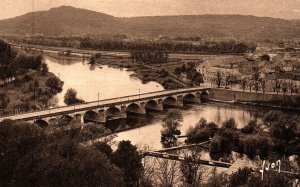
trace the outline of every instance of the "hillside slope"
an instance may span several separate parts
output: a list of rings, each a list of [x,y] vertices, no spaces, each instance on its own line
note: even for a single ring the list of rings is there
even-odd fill
[[[299,38],[300,34],[300,20],[295,21],[262,17],[234,15],[206,15],[184,16],[167,16],[145,17],[121,18],[114,17],[106,14],[96,12],[72,7],[62,6],[63,7],[53,8],[48,11],[43,11],[25,14],[26,15],[0,21],[0,34],[30,34],[34,32],[46,35],[77,35],[124,34],[132,36],[147,37],[156,37],[160,35],[171,36],[198,36],[204,38],[216,37],[219,38],[229,37],[253,39],[254,38]]]

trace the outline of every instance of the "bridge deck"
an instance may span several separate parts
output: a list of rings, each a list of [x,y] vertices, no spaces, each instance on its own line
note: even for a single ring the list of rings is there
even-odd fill
[[[190,88],[174,90],[166,90],[135,95],[121,97],[103,100],[88,102],[83,104],[68,106],[54,108],[43,110],[33,112],[25,113],[14,115],[2,117],[0,118],[0,122],[1,122],[6,119],[16,120],[17,121],[22,120],[27,121],[42,118],[52,117],[60,115],[68,114],[73,113],[85,111],[99,108],[108,107],[116,105],[126,104],[129,103],[139,101],[150,99],[154,99],[158,97],[162,97],[174,95],[179,94],[183,94],[191,92],[206,90],[210,88],[196,87],[198,88]]]

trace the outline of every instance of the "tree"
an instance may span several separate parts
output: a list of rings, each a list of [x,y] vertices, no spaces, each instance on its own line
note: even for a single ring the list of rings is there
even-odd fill
[[[281,154],[286,154],[287,152],[287,148],[289,144],[289,142],[295,139],[296,138],[297,126],[297,121],[299,120],[295,119],[281,118],[281,120],[274,123],[272,125],[270,128],[270,135],[273,139],[276,144],[276,151],[280,153]]]
[[[113,163],[121,169],[122,169],[124,176],[124,180],[125,184],[127,187],[131,187],[138,186],[138,182],[143,170],[143,166],[141,162],[141,157],[137,151],[136,147],[132,145],[130,141],[122,141],[120,142],[119,142],[117,150],[113,153],[112,160]]]
[[[41,66],[41,69],[42,75],[46,75],[49,71],[48,65],[47,64],[43,62]]]
[[[97,60],[101,59],[101,55],[102,57],[101,53],[95,53],[97,54],[93,54],[90,58],[90,64],[94,64],[98,61]]]
[[[62,90],[63,82],[58,79],[57,77],[51,77],[47,79],[45,84],[51,89],[51,91],[58,93],[60,93]]]
[[[286,94],[286,93],[288,90],[288,84],[284,82],[282,85],[282,90],[284,93],[285,96]]]
[[[176,139],[175,135],[180,135],[181,133],[179,129],[182,126],[183,118],[181,111],[177,110],[170,110],[164,118],[163,117],[162,124],[163,129],[161,132],[161,140],[163,144],[168,145],[173,143],[177,140]]]
[[[235,131],[236,129],[237,131],[237,125],[234,119],[235,118],[231,118],[229,119],[222,124],[222,128],[223,128]]]
[[[180,186],[180,184],[182,180],[180,174],[180,165],[178,161],[163,159],[158,159],[158,167],[157,171],[158,175],[158,179],[159,185],[156,186],[172,187],[175,186]]]
[[[248,82],[250,93],[252,91],[252,87],[254,84],[253,80],[250,80],[249,83]]]
[[[244,93],[245,90],[247,85],[247,81],[246,78],[243,78],[241,82],[241,85]]]
[[[265,93],[266,85],[266,84],[265,80],[262,80],[261,83],[261,85],[263,93]]]
[[[208,140],[213,137],[218,130],[218,126],[214,123],[207,123],[207,121],[205,119],[201,118],[199,122],[195,125],[195,127],[188,129],[187,133],[186,134],[187,137],[186,142],[189,143],[200,143]]]
[[[259,124],[258,126],[257,120],[250,120],[252,121],[248,122],[248,124],[241,129],[241,132],[247,134],[253,134],[259,132],[260,128],[259,130]]]
[[[180,163],[180,170],[182,174],[183,178],[183,182],[188,186],[193,187],[197,187],[202,185],[200,184],[203,184],[205,168],[199,163],[197,162],[200,158],[199,154],[195,151],[192,151],[191,155],[185,154],[185,160]]]
[[[270,111],[263,116],[263,120],[264,124],[268,127],[272,127],[275,124],[279,122],[284,120],[284,113],[280,111]]]
[[[254,67],[256,68],[253,68],[252,80],[254,81],[254,88],[256,92],[259,90],[259,85],[261,80],[260,77],[260,72],[258,67]]]
[[[76,104],[80,103],[84,103],[84,100],[80,99],[77,98],[77,91],[75,89],[71,88],[69,89],[68,89],[64,97],[64,103],[68,105]]]
[[[88,186],[123,186],[123,179],[121,170],[111,163],[109,159],[103,154],[89,147],[81,147],[74,141],[68,138],[66,139],[63,138],[58,141],[55,141],[40,149],[36,149],[25,156],[19,161],[14,173],[13,182],[13,186]]]
[[[260,136],[247,136],[244,140],[242,144],[243,144],[243,152],[252,160],[254,160],[257,154],[258,155],[259,155],[261,160],[267,159],[268,157],[271,153],[273,149],[273,146],[270,140],[270,139]]]
[[[229,176],[229,182],[228,186],[231,187],[241,186],[245,185],[250,177],[252,170],[250,168],[244,167],[246,168],[239,168],[238,171],[235,172]]]
[[[33,85],[34,91],[34,101],[36,101],[36,98],[38,94],[39,85],[39,81],[37,80],[35,80]]]
[[[222,75],[220,71],[217,71],[215,80],[218,87],[219,89],[221,86],[222,80],[222,78],[223,80]]]
[[[30,124],[22,122],[17,123],[13,121],[9,120],[5,120],[0,123],[0,154],[1,152],[0,161],[0,186],[10,186],[14,173],[16,167],[19,160],[25,155],[41,146],[43,146],[45,142],[45,136],[41,128],[35,125]]]
[[[10,100],[6,93],[0,93],[0,110],[2,110],[6,109],[6,108],[10,102]]]
[[[113,153],[113,151],[111,147],[105,142],[96,142],[94,145],[95,149],[106,155],[108,158],[112,158],[111,157]]]
[[[206,187],[222,187],[227,186],[228,183],[227,178],[223,172],[222,173],[218,172],[217,171],[216,167],[212,169],[211,176],[209,177],[207,181],[204,185]]]

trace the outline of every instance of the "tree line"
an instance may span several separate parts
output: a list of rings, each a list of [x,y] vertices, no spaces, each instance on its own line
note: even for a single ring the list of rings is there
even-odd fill
[[[157,42],[151,41],[127,41],[102,39],[98,39],[89,37],[28,37],[26,38],[11,38],[12,41],[30,44],[39,45],[53,46],[60,47],[71,47],[85,49],[92,49],[108,51],[110,50],[121,51],[149,51],[158,50],[171,53],[193,53],[216,54],[226,54],[230,53],[239,54],[245,53],[249,51],[254,51],[256,47],[255,44],[247,42],[227,41],[207,41],[201,44],[195,45],[191,43],[172,41]]]
[[[151,51],[131,51],[131,57],[134,61],[139,62],[154,64],[162,63],[166,63],[168,62],[168,58],[169,54],[167,52],[157,51],[159,50],[155,50]]]
[[[35,70],[40,70],[45,69],[45,67],[41,65],[43,64],[41,55],[33,56],[35,55],[30,55],[22,51],[20,52],[16,51],[12,46],[5,41],[0,39],[0,78],[4,83],[13,79],[20,75],[22,75],[27,72],[25,71],[30,69]]]
[[[100,128],[96,126],[91,126],[79,128],[72,128],[68,131],[64,131],[54,132],[50,134],[45,133],[43,129],[37,125],[24,122],[15,122],[10,120],[6,120],[0,123],[0,148],[1,152],[0,161],[0,185],[3,186],[117,186],[138,186],[139,178],[143,170],[141,159],[136,147],[132,145],[129,141],[121,141],[118,145],[118,147],[114,152],[108,142],[103,141],[101,142],[95,142],[90,146],[82,146],[82,140],[88,141],[92,134],[95,137],[99,137],[109,133],[107,129]]]

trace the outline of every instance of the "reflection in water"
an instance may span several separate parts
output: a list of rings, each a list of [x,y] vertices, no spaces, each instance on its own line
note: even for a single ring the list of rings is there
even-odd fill
[[[93,101],[97,100],[98,92],[100,96],[100,100],[130,95],[139,94],[139,89],[143,92],[150,92],[163,90],[163,87],[159,84],[155,82],[151,82],[143,85],[140,80],[129,76],[133,72],[123,71],[105,66],[99,68],[95,66],[89,66],[86,61],[82,60],[76,61],[71,61],[57,60],[46,56],[45,60],[49,67],[49,71],[59,76],[64,82],[63,92],[58,94],[59,104],[60,106],[64,105],[63,98],[65,93],[68,88],[73,88],[77,90],[78,96],[87,101]],[[201,118],[205,118],[209,122],[214,122],[220,125],[222,123],[230,118],[235,118],[239,128],[244,126],[252,119],[260,119],[265,112],[270,109],[266,109],[248,106],[241,106],[211,103],[207,104],[202,104],[183,111],[183,125],[181,129],[182,134],[185,134],[188,128],[195,125]],[[117,141],[124,140],[130,140],[133,144],[142,146],[146,145],[154,149],[160,149],[162,146],[160,142],[161,119],[157,117],[153,118],[149,117],[134,119],[129,118],[121,120],[119,122],[111,121],[105,125],[113,130],[120,130],[126,126],[133,127],[137,125],[149,124],[149,125],[136,129],[120,133],[118,133]]]
[[[238,106],[216,103],[210,103],[208,104],[202,104],[191,108],[187,110],[183,110],[183,124],[181,128],[182,135],[186,134],[188,128],[195,125],[201,118],[205,118],[209,122],[214,122],[220,125],[227,120],[231,118],[235,119],[239,129],[246,125],[251,119],[259,119],[266,111],[254,107]],[[149,125],[136,129],[131,130],[124,132],[118,133],[117,141],[126,140],[130,140],[134,144],[140,147],[148,146],[152,149],[161,149],[162,147],[160,140],[160,132],[162,128],[161,126],[162,120],[156,117],[156,118],[148,123]]]
[[[74,88],[78,93],[78,97],[86,101],[96,101],[98,98],[98,92],[100,96],[99,100],[113,98],[130,95],[138,94],[140,88],[141,93],[146,92],[160,91],[164,88],[159,84],[155,82],[150,82],[146,84],[142,84],[142,83],[139,79],[129,76],[133,72],[124,71],[106,66],[102,66],[102,68],[98,68],[97,66],[90,66],[87,61],[73,61],[59,60],[49,57],[45,57],[45,61],[48,65],[49,71],[60,77],[60,79],[64,81],[63,91],[57,95],[59,101],[58,105],[65,105],[63,102],[63,98],[68,88]]]

